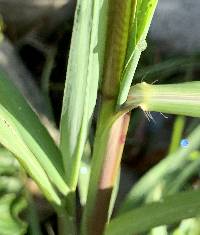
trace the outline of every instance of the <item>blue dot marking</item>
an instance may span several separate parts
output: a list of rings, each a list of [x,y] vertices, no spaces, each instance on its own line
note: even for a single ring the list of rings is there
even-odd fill
[[[81,166],[80,173],[85,175],[86,173],[87,175],[88,171],[87,167],[83,166],[82,168]]]
[[[185,147],[183,148],[188,147],[189,143],[190,142],[186,139],[182,139],[180,143],[181,147]]]

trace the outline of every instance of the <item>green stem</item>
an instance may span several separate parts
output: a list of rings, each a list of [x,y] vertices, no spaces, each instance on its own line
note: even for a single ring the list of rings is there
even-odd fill
[[[42,235],[40,228],[39,218],[38,215],[36,207],[31,194],[29,193],[31,192],[26,191],[26,197],[28,201],[28,220],[30,228],[30,235]]]
[[[30,235],[42,235],[42,233],[40,227],[39,217],[38,216],[37,209],[30,191],[29,190],[27,186],[27,178],[28,180],[25,170],[21,167],[20,166],[19,177],[24,185],[24,195],[28,203],[28,207],[27,214],[30,231]]]
[[[82,234],[93,235],[100,235],[103,233],[104,227],[108,219],[108,213],[112,191],[117,177],[125,140],[127,130],[129,121],[129,113],[119,117],[114,111],[115,102],[111,100],[108,100],[103,102],[95,139],[92,162],[91,174],[90,178],[87,201],[86,206],[84,212],[82,224]]]
[[[129,114],[124,113],[123,115],[116,113],[116,104],[118,97],[120,82],[126,55],[127,45],[129,33],[129,28],[135,7],[135,1],[129,0],[125,1],[117,0],[108,0],[109,10],[107,27],[109,30],[107,33],[106,48],[104,66],[101,90],[102,94],[102,104],[99,117],[95,139],[93,152],[91,172],[87,200],[82,222],[82,234],[89,235],[100,235],[102,234],[109,215],[109,206],[114,185],[115,185],[122,154],[129,121]]]
[[[73,218],[69,216],[66,214],[60,214],[62,215],[58,215],[58,234],[61,235],[76,235],[76,230],[74,224]]]
[[[75,235],[77,234],[76,227],[76,209],[75,202],[76,196],[75,192],[70,192],[65,199],[64,203],[62,204],[67,205],[60,209],[62,210],[57,212],[58,218],[58,234],[61,235]]]

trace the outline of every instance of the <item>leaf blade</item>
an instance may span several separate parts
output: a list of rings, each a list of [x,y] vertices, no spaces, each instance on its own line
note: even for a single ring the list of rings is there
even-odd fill
[[[154,167],[148,172],[135,184],[127,195],[125,199],[120,208],[119,213],[121,213],[129,210],[132,208],[136,207],[155,186],[157,184],[160,182],[160,179],[166,177],[167,174],[171,173],[177,169],[178,168],[182,168],[183,165],[187,163],[188,159],[187,158],[188,154],[196,150],[200,147],[200,141],[199,143],[200,135],[200,125],[198,125],[188,137],[187,139],[188,139],[190,144],[189,144],[188,148],[180,148],[175,152],[171,154]]]
[[[84,147],[88,133],[88,129],[96,101],[99,78],[101,77],[105,42],[106,21],[98,20],[101,18],[107,18],[105,14],[107,7],[106,1],[102,0],[94,1],[90,0],[78,1],[77,3],[77,5],[74,26],[67,72],[67,76],[64,95],[60,128],[61,132],[60,148],[62,152],[64,164],[67,176],[67,181],[73,189],[76,187],[78,179],[78,175],[81,163],[81,158],[83,154]],[[98,32],[100,28],[102,32]]]
[[[34,179],[49,198],[59,204],[60,200],[55,192],[53,188],[52,183],[56,186],[58,190],[64,194],[68,193],[69,189],[64,180],[64,172],[62,164],[62,160],[58,149],[45,128],[43,127],[35,113],[31,109],[21,94],[15,87],[4,75],[0,74],[0,126],[1,130],[0,135],[0,141],[5,147],[11,151],[28,171],[28,172]]]
[[[200,189],[195,191],[187,192],[177,194],[166,198],[162,201],[149,204],[145,205],[142,207],[133,210],[113,219],[107,226],[105,231],[105,235],[119,235],[123,234],[130,235],[135,233],[144,232],[152,228],[160,225],[171,224],[187,218],[194,217],[200,215],[200,203],[199,199],[200,193]]]

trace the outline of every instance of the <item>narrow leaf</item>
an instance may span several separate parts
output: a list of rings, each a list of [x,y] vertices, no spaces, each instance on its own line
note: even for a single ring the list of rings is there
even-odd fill
[[[168,156],[144,175],[133,187],[128,194],[125,200],[122,204],[120,209],[120,213],[130,210],[132,208],[136,207],[147,195],[147,194],[161,181],[159,180],[164,178],[169,174],[176,172],[177,169],[182,169],[184,164],[185,165],[188,161],[188,155],[193,151],[197,150],[200,146],[200,125],[198,125],[188,138],[189,144],[187,148],[180,148],[175,152],[171,154]]]
[[[67,177],[67,181],[71,188],[75,189],[77,184],[79,171],[84,148],[88,132],[90,121],[96,101],[99,78],[101,77],[105,42],[106,18],[107,1],[103,0],[99,0],[95,1],[91,0],[78,0],[76,10],[69,58],[67,72],[67,77],[65,87],[61,120],[61,135],[60,146],[63,156],[64,167],[65,167]]]
[[[168,194],[173,194],[177,192],[185,186],[186,182],[196,174],[198,174],[200,167],[200,152],[199,154],[199,159],[197,159],[186,165],[170,184],[168,186],[166,192]]]
[[[125,104],[125,107],[130,107],[134,108],[139,106],[146,112],[153,111],[166,113],[173,114],[183,115],[195,117],[200,117],[200,82],[198,81],[196,82],[189,82],[177,84],[161,85],[151,85],[144,82],[137,84],[131,88],[129,94],[128,99]]]
[[[23,166],[38,184],[48,198],[56,203],[60,204],[60,200],[55,192],[53,188],[52,183],[56,186],[58,190],[64,194],[67,194],[69,190],[64,180],[64,171],[62,163],[62,159],[59,151],[46,129],[43,126],[36,115],[31,109],[23,97],[11,82],[2,75],[0,73],[0,143],[3,145],[14,154]]]
[[[172,224],[180,221],[183,219],[194,217],[200,215],[200,199],[199,201],[200,194],[200,190],[196,190],[198,191],[194,191],[181,193],[168,197],[161,201],[145,205],[139,208],[130,211],[115,218],[108,224],[104,234],[107,235],[123,235],[121,234],[131,235],[137,233],[144,232],[156,226]]]
[[[177,150],[180,144],[180,143],[183,133],[186,121],[186,118],[183,116],[179,116],[175,119],[172,133],[171,141],[169,149],[169,154],[172,153]]]

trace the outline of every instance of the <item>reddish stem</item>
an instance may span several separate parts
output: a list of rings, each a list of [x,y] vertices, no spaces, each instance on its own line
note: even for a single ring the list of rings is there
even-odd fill
[[[98,189],[94,208],[93,215],[90,217],[89,226],[90,235],[102,235],[108,216],[108,212],[113,188],[116,182],[117,177],[123,151],[127,132],[130,119],[130,112],[122,116],[116,120],[111,129],[110,132],[107,144],[107,146],[104,158],[104,162],[102,166],[102,171],[100,177]]]

